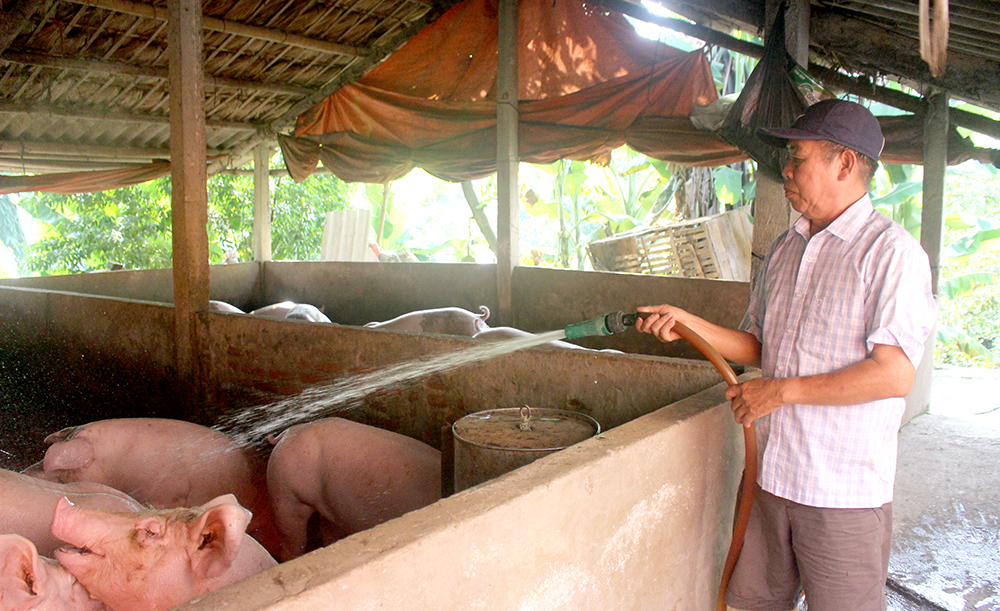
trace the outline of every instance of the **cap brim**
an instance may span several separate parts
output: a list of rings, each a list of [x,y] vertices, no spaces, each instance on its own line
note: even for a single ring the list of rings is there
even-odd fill
[[[825,138],[812,132],[793,128],[757,128],[756,133],[757,137],[762,141],[773,146],[780,147],[784,147],[789,140],[820,140]]]

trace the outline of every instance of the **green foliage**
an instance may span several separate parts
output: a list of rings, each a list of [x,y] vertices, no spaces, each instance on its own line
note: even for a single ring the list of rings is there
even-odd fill
[[[996,239],[997,220],[1000,215],[1000,173],[993,168],[976,164],[965,164],[948,170],[945,237],[946,247],[942,254],[939,311],[939,331],[935,354],[936,362],[960,366],[979,366],[1000,367],[1000,284],[996,280],[1000,270],[1000,240]]]
[[[309,177],[301,183],[296,183],[289,177],[280,177],[273,180],[271,192],[272,256],[274,260],[314,260],[319,258],[326,212],[351,208],[349,201],[350,186],[331,174],[318,174]],[[243,222],[249,226],[252,213],[248,213]],[[252,202],[252,187],[247,198]]]
[[[7,195],[0,195],[0,243],[10,249],[18,263],[23,263],[25,252],[26,239],[18,215],[18,209]]]
[[[25,255],[19,270],[21,274],[55,275],[107,269],[111,262],[122,263],[128,270],[170,267],[172,254],[170,178],[161,178],[147,183],[107,192],[67,196],[43,193],[24,194],[16,205],[40,222],[41,233],[31,245],[24,249]],[[319,256],[325,212],[349,208],[350,187],[332,175],[316,175],[299,184],[286,177],[272,179],[272,257],[277,260],[311,260]],[[253,177],[223,174],[211,177],[207,183],[209,260],[214,263],[224,262],[226,250],[233,250],[242,261],[252,260]],[[0,239],[16,241],[6,223],[17,216],[4,206],[9,200],[0,198]]]
[[[129,268],[146,268],[169,267],[171,258],[169,191],[169,179],[162,178],[150,182],[114,191],[66,196],[44,193],[34,194],[20,198],[18,205],[39,220],[46,220],[41,237],[28,248],[24,271],[46,275],[74,273],[108,268],[110,261],[118,262]]]

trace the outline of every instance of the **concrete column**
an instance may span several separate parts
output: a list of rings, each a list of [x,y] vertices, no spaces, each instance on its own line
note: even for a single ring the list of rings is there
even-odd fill
[[[513,323],[512,270],[518,264],[519,249],[518,116],[518,11],[517,0],[499,0],[498,15],[499,26],[498,41],[497,88],[497,172],[498,192],[497,255],[497,290],[500,324],[509,325]]]
[[[169,31],[169,102],[171,159],[173,267],[175,319],[175,360],[181,395],[187,402],[188,411],[196,410],[202,393],[202,374],[203,338],[199,330],[197,311],[208,309],[209,291],[209,269],[207,235],[206,151],[202,55],[202,6],[200,0],[168,0]]]
[[[772,241],[791,226],[797,216],[791,209],[784,195],[783,181],[758,172],[754,210],[751,270],[751,284],[755,286],[763,261],[763,257]],[[786,46],[793,59],[802,66],[808,66],[809,24],[810,9],[808,0],[790,0],[785,16],[785,28]],[[766,22],[770,28],[780,2],[775,0],[766,0]]]
[[[923,158],[923,201],[921,219],[921,243],[930,260],[933,293],[938,294],[940,255],[942,246],[944,218],[945,182],[947,163],[948,107],[948,93],[941,92],[927,96],[927,111],[924,123]]]
[[[272,152],[267,142],[261,142],[254,149],[254,197],[253,220],[253,251],[254,261],[270,261],[272,256],[271,245],[271,221],[269,175],[269,162]]]

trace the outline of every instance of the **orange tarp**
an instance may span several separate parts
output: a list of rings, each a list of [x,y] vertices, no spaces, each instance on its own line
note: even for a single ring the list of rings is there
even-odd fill
[[[640,37],[621,15],[573,0],[522,0],[519,4],[519,152],[522,161],[544,164],[562,158],[606,161],[611,150],[624,144],[655,157],[691,164],[718,165],[745,159],[744,155],[713,134],[697,130],[688,119],[692,106],[708,104],[718,98],[708,63],[702,51],[687,53]],[[335,174],[347,181],[381,182],[398,178],[417,165],[447,181],[482,177],[496,170],[496,96],[497,8],[495,0],[465,0],[412,38],[394,55],[359,81],[346,85],[300,117],[294,137],[279,138],[289,171],[296,180],[302,180],[321,162]]]
[[[119,169],[57,173],[37,175],[20,175],[14,176],[0,175],[0,194],[40,191],[63,194],[98,192],[121,188],[144,182],[168,175],[170,171],[170,161],[157,161],[142,166]]]

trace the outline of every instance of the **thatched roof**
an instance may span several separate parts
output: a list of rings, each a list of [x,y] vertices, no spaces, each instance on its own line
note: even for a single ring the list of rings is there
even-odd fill
[[[166,1],[149,3],[130,0],[5,0],[0,31],[0,170],[33,172],[108,166],[111,161],[145,162],[169,158]],[[204,7],[204,47],[206,138],[209,155],[242,156],[270,130],[289,128],[299,113],[344,83],[357,78],[440,13],[428,0],[206,0]]]
[[[112,167],[169,158],[166,0],[0,0],[0,171],[26,173]],[[209,154],[223,156],[214,169],[246,162],[255,143],[291,129],[297,115],[347,82],[357,79],[451,5],[453,1],[418,0],[204,0],[205,111]],[[919,54],[918,0],[812,0],[809,50],[814,60],[853,73],[891,76],[919,86],[937,86],[954,96],[1000,112],[1000,0],[950,0],[950,34],[946,72],[934,79]],[[764,25],[764,0],[661,0],[669,9],[722,32],[736,26],[757,33]]]

